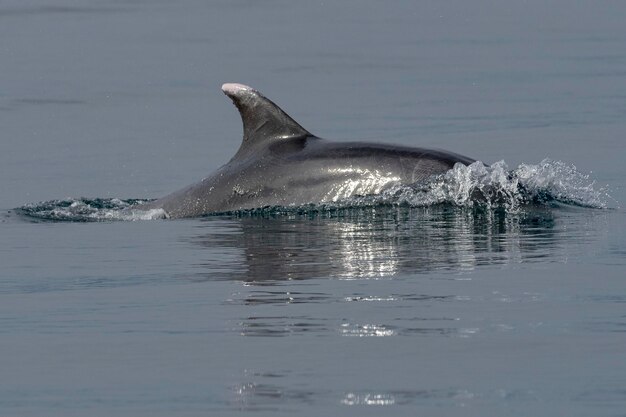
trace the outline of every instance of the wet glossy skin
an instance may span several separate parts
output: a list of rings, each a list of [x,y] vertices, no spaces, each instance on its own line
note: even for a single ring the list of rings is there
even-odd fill
[[[472,159],[441,151],[359,143],[333,143],[317,138],[305,138],[301,150],[294,150],[288,145],[286,150],[279,146],[272,147],[263,155],[258,157],[232,161],[201,181],[155,202],[154,207],[163,208],[170,217],[191,217],[209,213],[273,206],[284,206],[334,202],[356,195],[376,194],[393,185],[413,183],[435,174],[447,171],[458,162],[466,164],[473,163]]]
[[[338,143],[315,137],[301,127],[274,104],[252,88],[236,84],[226,84],[223,88],[239,108],[244,125],[244,138],[241,148],[231,161],[201,181],[147,205],[145,209],[162,208],[172,218],[199,216],[205,214],[274,206],[297,206],[312,203],[327,203],[336,202],[353,196],[376,194],[394,185],[409,184],[449,170],[457,163],[471,164],[473,159],[445,151],[358,142]]]

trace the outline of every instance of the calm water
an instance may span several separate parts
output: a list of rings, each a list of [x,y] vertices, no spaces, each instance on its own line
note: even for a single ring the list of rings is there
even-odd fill
[[[411,2],[175,1],[1,1],[0,7],[0,414],[4,416],[409,415],[626,416],[626,190],[626,4],[617,1],[578,5],[573,2]],[[314,134],[338,140],[358,139],[448,149],[492,164],[503,159],[510,168],[548,166],[530,178],[563,202],[525,205],[510,210],[453,205],[372,205],[355,209],[252,213],[173,221],[54,222],[17,214],[14,208],[49,200],[156,198],[199,179],[229,159],[239,146],[241,129],[238,113],[218,88],[224,82],[242,82],[259,88]]]

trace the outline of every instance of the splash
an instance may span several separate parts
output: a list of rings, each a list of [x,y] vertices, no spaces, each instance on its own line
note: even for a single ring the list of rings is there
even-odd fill
[[[35,220],[54,221],[86,222],[113,221],[117,220],[124,221],[149,220],[167,218],[165,211],[161,209],[149,210],[138,210],[139,205],[151,201],[146,199],[128,199],[124,200],[116,198],[106,199],[98,198],[92,199],[78,198],[76,199],[54,200],[33,204],[28,204],[15,210],[19,214]]]
[[[546,159],[535,165],[523,164],[511,171],[503,160],[488,166],[479,161],[467,166],[459,164],[447,172],[414,184],[394,186],[378,195],[352,198],[340,203],[347,206],[396,205],[415,207],[439,205],[450,205],[461,207],[474,208],[478,207],[490,209],[501,208],[509,212],[515,212],[530,204],[551,206],[566,205],[594,208],[606,208],[610,199],[607,186],[596,188],[596,184],[589,176],[578,171],[575,166],[558,161]]]
[[[464,208],[500,209],[510,213],[518,212],[531,205],[539,205],[551,207],[572,206],[606,209],[610,198],[607,187],[596,187],[596,183],[589,176],[578,171],[575,166],[546,159],[535,165],[522,164],[511,171],[503,160],[486,167],[481,161],[467,166],[459,164],[445,173],[411,185],[394,186],[376,195],[357,196],[336,202],[303,206],[273,207],[242,211],[235,214],[247,215],[257,213],[319,212],[377,206],[400,206],[409,207],[450,206]],[[161,219],[169,218],[163,209],[141,210],[141,204],[152,200],[138,199],[80,199],[55,200],[26,205],[15,210],[20,214],[36,220],[85,222],[122,220],[127,221]]]
[[[524,202],[546,203],[553,200],[560,203],[591,208],[608,208],[608,200],[612,200],[607,186],[596,187],[596,182],[589,175],[579,172],[574,165],[569,165],[559,161],[553,161],[545,158],[539,165],[522,164],[516,169],[512,173],[519,181],[524,190],[525,198]]]

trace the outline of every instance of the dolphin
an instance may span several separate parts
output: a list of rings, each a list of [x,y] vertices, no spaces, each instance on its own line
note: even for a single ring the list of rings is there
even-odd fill
[[[317,137],[306,130],[273,102],[251,87],[233,82],[222,85],[222,90],[233,102],[239,111],[243,124],[243,140],[239,149],[232,159],[209,176],[196,183],[157,200],[135,207],[140,210],[163,209],[169,218],[195,217],[215,213],[229,212],[274,206],[297,206],[334,203],[351,197],[378,194],[393,186],[411,184],[450,170],[457,163],[468,165],[476,161],[471,158],[442,150],[357,142],[334,142]]]

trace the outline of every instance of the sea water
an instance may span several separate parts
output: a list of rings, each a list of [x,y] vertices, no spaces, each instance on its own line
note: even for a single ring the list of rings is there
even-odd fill
[[[0,416],[435,415],[623,416],[626,409],[626,254],[625,169],[626,105],[626,6],[619,2],[576,4],[569,2],[353,2],[219,1],[131,2],[4,0],[0,12]],[[165,213],[133,211],[133,205],[162,196],[202,178],[232,158],[241,140],[240,116],[218,89],[223,82],[242,82],[258,88],[313,133],[326,138],[442,148],[485,162],[371,196],[361,196],[327,205],[275,207],[182,220],[168,220]]]

